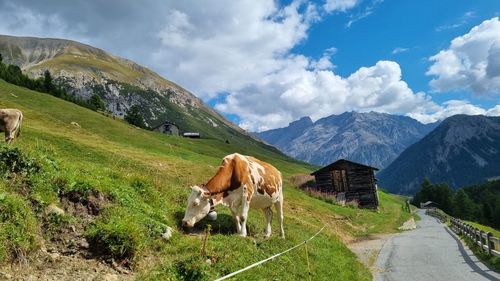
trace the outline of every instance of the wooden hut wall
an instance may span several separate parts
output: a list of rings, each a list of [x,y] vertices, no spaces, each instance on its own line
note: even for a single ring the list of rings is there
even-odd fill
[[[316,185],[317,189],[318,189],[322,192],[333,192],[333,186],[332,175],[330,171],[328,171],[318,174],[315,175]]]
[[[369,191],[373,191],[375,182],[374,184],[373,174],[372,170],[364,169],[358,169],[360,168],[356,169],[348,170],[347,175],[348,173],[349,183],[349,191],[362,191],[364,190]]]

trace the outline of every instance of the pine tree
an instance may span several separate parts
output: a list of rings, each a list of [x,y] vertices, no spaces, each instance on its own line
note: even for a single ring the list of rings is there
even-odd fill
[[[128,109],[124,118],[127,122],[138,127],[143,128],[147,128],[143,117],[140,111],[140,107],[137,105],[133,105]]]
[[[100,96],[96,94],[93,94],[89,101],[90,108],[94,110],[103,110],[103,112],[106,108],[106,104]]]
[[[497,229],[500,229],[500,198],[497,198],[495,203],[494,210],[494,211],[492,215],[492,226]]]
[[[51,75],[49,71],[47,69],[44,73],[43,87],[44,87],[45,92],[50,93],[52,94],[54,89],[53,80]]]
[[[469,219],[472,217],[474,210],[474,204],[467,194],[463,189],[459,189],[455,195],[453,205],[454,203],[454,210],[453,215],[459,218],[464,219]]]

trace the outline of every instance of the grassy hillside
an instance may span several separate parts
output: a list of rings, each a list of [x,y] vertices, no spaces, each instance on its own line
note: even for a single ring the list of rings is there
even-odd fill
[[[22,134],[12,147],[0,149],[0,164],[0,263],[6,264],[10,260],[28,260],[31,267],[23,265],[16,274],[31,274],[47,280],[59,278],[49,270],[74,270],[78,277],[92,279],[101,272],[102,263],[92,263],[93,259],[103,260],[105,264],[119,263],[119,268],[132,270],[135,278],[142,280],[207,280],[223,275],[293,246],[314,234],[317,230],[326,225],[325,231],[308,245],[310,265],[314,280],[371,280],[371,274],[342,243],[374,233],[393,232],[409,215],[402,212],[400,198],[381,193],[381,212],[339,207],[310,197],[301,191],[285,183],[285,223],[286,241],[278,238],[275,221],[272,239],[263,239],[264,219],[262,213],[251,210],[248,223],[250,238],[243,238],[233,235],[233,227],[228,210],[219,207],[219,219],[213,223],[204,254],[200,255],[206,221],[199,224],[192,235],[185,234],[179,226],[190,190],[188,186],[205,182],[213,175],[223,156],[235,152],[252,155],[275,165],[287,179],[291,175],[310,172],[310,168],[263,146],[253,144],[226,143],[215,139],[194,140],[167,136],[135,128],[119,120],[115,120],[51,96],[17,87],[0,80],[0,108],[19,108],[25,115]],[[304,249],[300,248],[282,257],[240,275],[237,280],[299,280],[307,278],[307,264]],[[167,242],[160,237],[168,226],[174,227],[173,237]],[[133,278],[122,270],[116,270],[124,278]],[[53,206],[58,206],[66,211],[63,215]],[[10,269],[0,267],[0,272]]]

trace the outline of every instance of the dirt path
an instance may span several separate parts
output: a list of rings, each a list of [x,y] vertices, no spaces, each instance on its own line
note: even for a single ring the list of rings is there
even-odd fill
[[[379,235],[374,235],[352,242],[347,245],[350,250],[355,253],[359,260],[361,262],[367,267],[369,268],[372,273],[375,273],[376,269],[374,265],[378,255],[386,241],[398,234],[377,234]]]

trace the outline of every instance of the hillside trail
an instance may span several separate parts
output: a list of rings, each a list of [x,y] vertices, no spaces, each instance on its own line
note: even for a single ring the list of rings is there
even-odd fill
[[[376,271],[374,275],[376,281],[395,280],[416,280],[465,281],[488,280],[500,280],[500,274],[491,270],[478,260],[473,254],[451,230],[435,218],[425,214],[423,210],[417,211],[421,219],[417,223],[418,229],[392,236],[384,244],[375,263]]]

